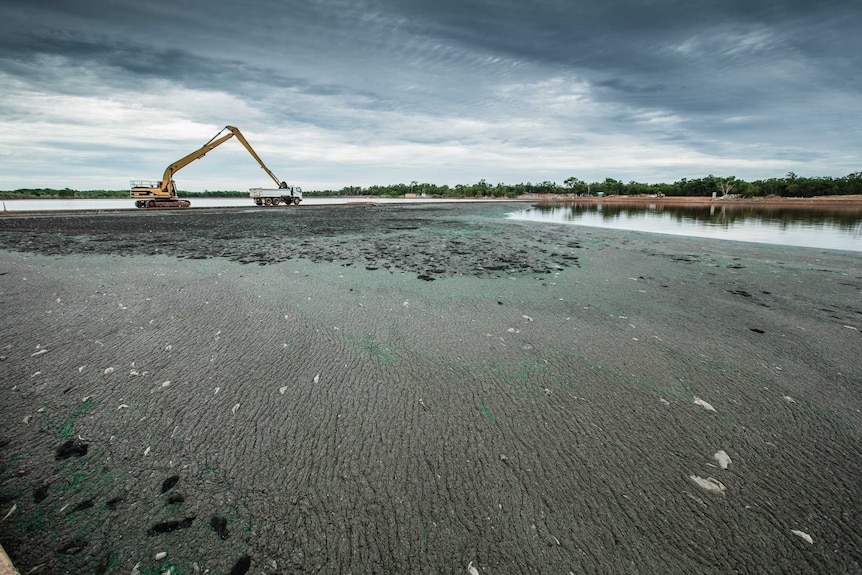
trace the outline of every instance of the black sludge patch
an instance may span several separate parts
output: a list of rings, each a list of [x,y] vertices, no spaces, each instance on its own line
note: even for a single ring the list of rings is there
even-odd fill
[[[214,516],[211,520],[210,525],[216,532],[223,541],[229,538],[229,533],[227,529],[227,521],[225,517]]]
[[[184,529],[190,527],[196,517],[192,517],[186,518],[181,521],[171,521],[155,524],[148,530],[147,535],[149,536],[153,536],[172,532],[179,529]]]
[[[175,486],[179,480],[179,476],[171,476],[164,480],[161,489],[161,493],[165,493]]]
[[[34,503],[40,503],[48,497],[49,493],[50,483],[47,483],[36,489],[33,494],[33,499]]]
[[[249,571],[251,564],[251,560],[250,556],[244,556],[239,559],[230,572],[230,575],[245,575]]]
[[[88,448],[88,444],[82,442],[77,439],[70,439],[57,448],[55,460],[63,460],[68,459],[73,456],[81,457],[87,454]]]

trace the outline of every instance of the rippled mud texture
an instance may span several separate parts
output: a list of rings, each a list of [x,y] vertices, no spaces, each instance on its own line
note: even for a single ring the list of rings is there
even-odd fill
[[[413,573],[510,573],[859,573],[862,562],[862,441],[862,353],[862,271],[858,255],[506,221],[504,207],[454,206],[404,208],[354,206],[316,209],[0,217],[0,222],[0,487],[0,541],[22,573],[192,574]]]

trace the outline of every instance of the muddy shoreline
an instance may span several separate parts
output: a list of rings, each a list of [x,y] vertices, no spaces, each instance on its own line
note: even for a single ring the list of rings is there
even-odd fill
[[[420,205],[414,206],[332,206],[313,210],[39,215],[0,218],[0,410],[0,515],[0,541],[22,573],[154,573],[463,573],[470,563],[482,573],[862,573],[862,484],[862,356],[862,265],[857,254],[504,220],[505,205]],[[719,451],[732,459],[722,468]]]

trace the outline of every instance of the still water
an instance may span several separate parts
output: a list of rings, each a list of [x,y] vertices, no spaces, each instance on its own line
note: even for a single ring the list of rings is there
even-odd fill
[[[565,203],[559,204],[539,205],[509,214],[511,219],[559,223],[676,235],[862,252],[862,209],[838,209],[822,210],[791,208],[778,209],[746,206],[707,206],[701,207],[648,205],[628,206],[622,205]]]

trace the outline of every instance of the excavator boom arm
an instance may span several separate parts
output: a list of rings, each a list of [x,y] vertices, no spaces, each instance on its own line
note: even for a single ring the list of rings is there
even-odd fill
[[[261,167],[271,178],[280,189],[286,187],[285,183],[280,181],[265,164],[242,134],[239,129],[233,126],[226,126],[226,129],[230,131],[243,145],[247,150],[255,159]]]
[[[234,136],[234,134],[230,133],[223,136],[219,137],[225,130],[222,130],[200,148],[168,166],[163,175],[161,186],[164,191],[168,189],[175,173],[192,162],[200,158],[213,149],[220,145]]]
[[[267,167],[242,134],[239,129],[233,126],[227,126],[200,148],[168,166],[164,172],[161,187],[164,190],[169,190],[171,181],[175,173],[192,162],[202,157],[207,153],[220,145],[235,136],[255,159],[267,174],[271,177],[278,187],[282,188],[286,187],[286,183],[279,181],[277,177]],[[229,133],[222,135],[226,129]]]

